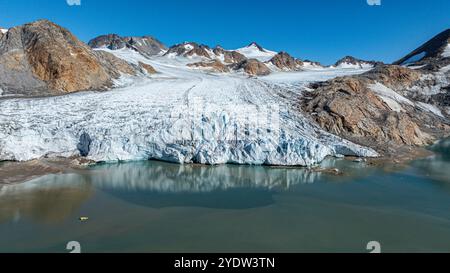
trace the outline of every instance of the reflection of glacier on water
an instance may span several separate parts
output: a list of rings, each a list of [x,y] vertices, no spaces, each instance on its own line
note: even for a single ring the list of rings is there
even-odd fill
[[[278,168],[258,166],[228,165],[211,166],[197,165],[183,165],[154,161],[137,162],[97,165],[87,170],[69,174],[49,175],[27,183],[0,187],[0,206],[8,211],[6,218],[10,219],[15,215],[35,215],[33,208],[45,205],[44,213],[50,215],[48,219],[60,219],[70,214],[72,208],[76,208],[86,201],[85,196],[89,196],[94,192],[103,192],[129,203],[152,208],[175,207],[179,206],[231,209],[242,209],[269,206],[274,203],[273,197],[274,193],[289,190],[292,185],[313,183],[319,179],[322,174],[303,168]],[[15,203],[10,200],[16,196],[26,196],[30,201],[21,201],[19,205],[14,207],[1,205]],[[63,197],[65,205],[52,208],[51,200],[61,204]],[[47,196],[57,196],[58,201],[53,197],[48,199]],[[41,200],[40,205],[36,205],[36,200]]]
[[[153,161],[136,162],[98,165],[87,170],[76,173],[61,175],[50,175],[22,184],[0,187],[0,195],[11,193],[60,188],[74,188],[93,187],[106,190],[139,191],[162,193],[205,193],[215,191],[222,191],[239,188],[274,190],[288,190],[292,185],[301,184],[311,184],[318,180],[322,174],[305,168],[295,168],[231,165],[208,166],[196,165],[182,165]]]
[[[295,168],[273,168],[256,166],[223,165],[215,166],[181,165],[166,163],[156,163],[137,162],[139,163],[113,165],[107,164],[96,167],[95,171],[102,174],[93,177],[93,183],[100,188],[139,191],[149,191],[166,193],[199,192],[209,192],[217,190],[224,190],[238,188],[287,189],[292,185],[302,183],[313,183],[321,174],[307,169]]]

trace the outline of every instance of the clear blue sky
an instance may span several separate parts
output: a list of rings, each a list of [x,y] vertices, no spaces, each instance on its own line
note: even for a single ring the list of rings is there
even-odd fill
[[[44,18],[49,19],[69,29],[82,40],[86,42],[97,35],[109,33],[117,33],[123,35],[152,35],[169,45],[185,41],[194,41],[212,46],[219,44],[230,49],[241,47],[255,40],[266,48],[278,51],[284,50],[299,58],[316,60],[328,64],[333,63],[339,58],[345,55],[352,55],[356,57],[391,62],[402,57],[428,39],[440,32],[450,27],[450,0],[381,0],[381,6],[369,6],[366,0],[271,0],[195,0],[81,0],[81,6],[69,6],[65,0],[0,0],[0,26],[9,27]]]

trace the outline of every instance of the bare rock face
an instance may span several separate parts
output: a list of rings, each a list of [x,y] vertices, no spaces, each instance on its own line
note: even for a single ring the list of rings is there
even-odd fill
[[[123,38],[116,34],[110,34],[106,35],[103,35],[95,38],[89,41],[88,44],[91,48],[104,48],[104,47],[112,50],[116,50],[121,49],[126,47],[127,45],[126,41]]]
[[[134,50],[145,56],[152,56],[157,55],[161,53],[167,49],[165,45],[158,40],[153,37],[149,36],[137,37],[122,37],[116,34],[110,34],[97,37],[89,41],[88,45],[92,48],[108,48],[112,50],[116,50],[124,48],[129,48]]]
[[[10,29],[0,40],[0,85],[6,94],[31,96],[38,95],[56,94],[86,90],[103,90],[111,87],[114,79],[122,73],[134,74],[134,70],[131,66],[110,55],[96,53],[67,30],[47,20],[42,20]]]
[[[248,59],[242,54],[236,51],[225,51],[224,56],[224,62],[227,63],[231,64],[235,63],[239,63],[244,61]]]
[[[237,70],[243,69],[247,74],[254,76],[262,76],[269,75],[271,72],[269,68],[263,63],[255,59],[248,59],[234,66],[234,69]]]
[[[198,62],[196,63],[188,64],[189,67],[202,68],[214,71],[215,72],[219,72],[223,73],[231,71],[230,70],[228,67],[218,60],[214,60],[212,61]]]
[[[292,71],[294,70],[298,70],[303,64],[303,62],[297,59],[295,59],[287,53],[285,52],[280,52],[271,59],[270,62],[277,67],[282,70]]]
[[[158,72],[153,68],[154,67],[150,65],[145,63],[139,62],[139,67],[144,70],[147,74],[155,74]]]
[[[379,152],[385,154],[394,147],[401,145],[412,146],[420,146],[430,144],[437,138],[448,133],[449,128],[443,120],[431,114],[419,110],[411,105],[402,105],[405,111],[393,111],[381,96],[371,89],[369,85],[379,82],[387,85],[398,86],[407,85],[418,77],[409,70],[405,71],[400,67],[392,66],[359,76],[337,78],[317,85],[315,91],[311,92],[308,97],[302,100],[302,109],[307,113],[325,130],[355,142],[375,149]]]

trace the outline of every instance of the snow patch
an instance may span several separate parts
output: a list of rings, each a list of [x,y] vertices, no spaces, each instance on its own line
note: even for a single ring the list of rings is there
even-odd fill
[[[445,47],[443,54],[442,52],[442,57],[446,58],[450,58],[450,44],[447,44],[446,49]]]
[[[393,90],[378,82],[374,83],[376,84],[371,84],[370,83],[369,88],[379,96],[388,106],[391,110],[397,112],[404,111],[404,110],[401,105],[401,104],[405,104],[413,106],[415,104],[414,103],[397,93]]]
[[[449,71],[450,71],[450,65],[448,65],[446,66],[441,68],[440,71],[440,72],[445,73]]]
[[[2,34],[6,34],[8,31],[8,29],[1,29],[0,27],[0,31]]]
[[[184,47],[186,51],[190,51],[194,49],[194,46],[188,43],[183,46]]]
[[[299,83],[305,85],[314,82],[326,81],[340,76],[356,75],[364,73],[372,69],[353,68],[341,69],[330,67],[325,68],[325,67],[312,66],[311,68],[304,67],[302,71],[280,72],[274,72],[267,76],[260,77],[261,80],[279,84],[294,84]]]
[[[440,109],[433,105],[421,102],[413,102],[389,88],[378,82],[377,83],[369,85],[369,88],[377,94],[389,107],[393,111],[399,112],[404,110],[401,104],[408,105],[416,107],[420,109],[431,113],[440,117],[444,117]]]
[[[433,105],[421,102],[417,102],[416,105],[423,110],[433,113],[433,114],[444,118],[444,116],[441,111],[440,109]]]
[[[273,58],[277,53],[276,52],[265,49],[263,50],[265,51],[261,51],[256,45],[252,44],[252,45],[242,48],[235,50],[236,51],[240,53],[249,59],[256,59],[262,62],[266,62]]]

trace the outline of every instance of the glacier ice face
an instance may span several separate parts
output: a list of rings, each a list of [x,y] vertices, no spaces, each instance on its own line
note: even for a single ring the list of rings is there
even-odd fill
[[[157,69],[161,73],[151,78],[135,78],[132,82],[124,80],[127,85],[108,92],[86,92],[57,97],[26,99],[6,99],[0,101],[0,160],[26,161],[43,157],[61,156],[65,157],[83,155],[92,160],[105,162],[154,159],[179,163],[221,164],[225,163],[310,166],[321,161],[327,156],[340,154],[370,157],[377,156],[376,152],[327,133],[306,118],[296,109],[295,98],[302,94],[294,89],[290,90],[268,80],[248,78],[232,74],[209,74],[172,63],[159,56],[151,60],[141,59]],[[127,59],[140,57],[122,51],[120,57]]]

